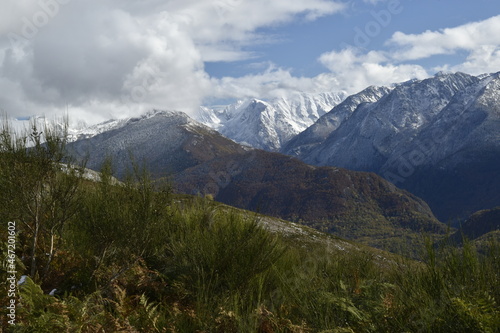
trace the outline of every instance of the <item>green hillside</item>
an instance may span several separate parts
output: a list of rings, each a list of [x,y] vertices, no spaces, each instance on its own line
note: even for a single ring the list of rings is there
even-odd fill
[[[359,172],[333,167],[314,167],[284,155],[255,150],[244,154],[227,155],[188,169],[174,176],[177,191],[186,193],[193,192],[210,193],[215,199],[227,204],[296,222],[345,238],[394,252],[410,254],[422,245],[422,235],[428,235],[438,239],[443,238],[448,231],[448,227],[436,219],[427,204],[419,198],[397,187],[373,173]],[[228,165],[237,167],[235,172],[226,172]]]
[[[479,211],[471,215],[467,220],[463,222],[459,229],[453,234],[446,241],[453,245],[463,246],[464,243],[471,242],[482,253],[487,253],[492,244],[498,244],[500,241],[500,206],[493,209]]]

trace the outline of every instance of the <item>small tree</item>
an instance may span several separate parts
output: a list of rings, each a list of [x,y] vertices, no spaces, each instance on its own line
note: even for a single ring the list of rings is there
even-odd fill
[[[19,221],[22,226],[21,233],[26,244],[24,249],[29,259],[30,276],[35,280],[37,276],[43,279],[48,274],[57,249],[58,238],[64,225],[77,211],[79,202],[78,197],[78,190],[82,181],[83,167],[75,167],[66,152],[67,134],[67,119],[63,126],[58,128],[55,124],[49,125],[45,123],[41,132],[39,126],[35,121],[30,123],[30,130],[20,134],[13,131],[8,120],[4,119],[0,133],[0,195],[1,215],[3,219]],[[40,257],[40,253],[47,254]]]

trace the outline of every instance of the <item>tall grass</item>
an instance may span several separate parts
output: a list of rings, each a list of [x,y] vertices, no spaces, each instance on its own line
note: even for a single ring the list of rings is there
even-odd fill
[[[241,323],[256,326],[255,312],[257,308],[266,302],[267,295],[276,287],[273,271],[286,250],[279,237],[268,232],[259,227],[256,220],[250,217],[246,218],[239,214],[224,212],[216,209],[211,202],[197,201],[188,210],[174,209],[171,218],[168,244],[162,258],[162,271],[167,280],[175,284],[178,293],[183,294],[183,298],[195,304],[198,315],[207,318],[225,317],[225,321],[234,321],[233,325],[238,328]]]
[[[94,291],[61,294],[57,299],[30,285],[21,288],[23,304],[21,325],[8,328],[14,332],[27,332],[35,328],[41,332],[64,328],[72,332],[91,332],[100,326],[105,332],[116,330],[150,332],[473,332],[497,332],[500,328],[500,310],[498,300],[500,296],[500,272],[498,247],[492,247],[488,255],[477,254],[472,243],[465,243],[463,248],[444,247],[436,248],[429,244],[421,262],[392,256],[383,262],[376,253],[369,250],[333,250],[323,243],[289,243],[261,227],[255,217],[236,213],[209,201],[197,199],[168,205],[165,212],[157,222],[163,231],[158,251],[141,260],[127,263],[128,270],[109,285],[105,279],[108,269],[101,267]],[[67,244],[67,253],[78,258],[88,254],[78,253]],[[110,258],[108,263],[118,268],[126,264]],[[82,310],[86,313],[82,320],[77,319]]]

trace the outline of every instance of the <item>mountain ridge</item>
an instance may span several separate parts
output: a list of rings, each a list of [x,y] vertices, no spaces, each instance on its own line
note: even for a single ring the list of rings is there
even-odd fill
[[[242,100],[228,106],[215,108],[201,107],[196,119],[202,123],[217,130],[225,136],[237,142],[270,151],[277,151],[293,137],[304,130],[333,107],[343,101],[348,95],[344,92],[330,92],[317,94],[295,93],[288,97],[282,97],[267,101],[255,98]]]
[[[83,135],[77,140],[68,145],[71,153],[81,159],[90,156],[86,166],[92,169],[99,170],[106,157],[112,157],[114,162],[117,176],[121,178],[133,167],[131,157],[139,164],[146,163],[150,172],[156,177],[166,176],[207,160],[229,153],[244,152],[246,148],[239,145],[221,135],[216,131],[193,120],[186,113],[173,111],[154,111],[141,117],[131,118],[114,122],[116,126],[109,128],[100,133],[93,132],[87,136]],[[101,128],[98,124],[95,128]]]

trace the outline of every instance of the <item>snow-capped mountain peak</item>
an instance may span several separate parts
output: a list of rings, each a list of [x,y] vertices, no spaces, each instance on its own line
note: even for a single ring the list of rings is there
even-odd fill
[[[89,126],[83,126],[76,128],[69,128],[68,133],[68,140],[71,142],[81,139],[87,139],[106,132],[119,129],[131,123],[152,118],[158,116],[169,117],[176,116],[184,118],[188,121],[194,122],[188,115],[180,111],[176,111],[158,110],[154,109],[136,117],[130,117],[119,119],[111,119],[104,122]]]
[[[223,107],[201,107],[199,114],[196,119],[202,123],[217,130],[226,136],[238,142],[264,149],[274,151],[278,150],[288,141],[311,125],[318,119],[344,100],[348,95],[344,92],[331,92],[318,94],[296,93],[287,96],[267,101],[255,98],[237,101],[236,103]]]

